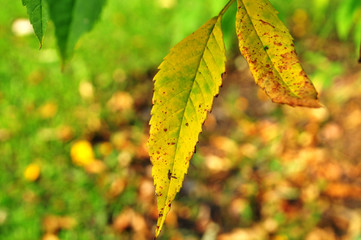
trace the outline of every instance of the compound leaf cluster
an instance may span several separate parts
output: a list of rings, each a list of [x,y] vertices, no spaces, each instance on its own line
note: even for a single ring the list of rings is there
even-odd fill
[[[231,0],[219,14],[211,19],[196,31],[176,45],[165,58],[159,67],[159,71],[154,78],[154,89],[152,115],[150,123],[149,153],[153,167],[152,171],[156,188],[159,215],[157,224],[155,238],[159,235],[172,202],[180,189],[195,149],[199,134],[202,130],[202,125],[206,118],[207,112],[211,111],[214,96],[218,94],[225,68],[225,51],[221,26],[222,16],[235,0]],[[313,85],[302,68],[296,54],[292,38],[288,30],[277,16],[277,12],[267,0],[237,0],[236,30],[241,52],[247,61],[253,76],[256,82],[274,102],[294,106],[313,107],[317,108],[321,106],[318,100],[318,95]]]

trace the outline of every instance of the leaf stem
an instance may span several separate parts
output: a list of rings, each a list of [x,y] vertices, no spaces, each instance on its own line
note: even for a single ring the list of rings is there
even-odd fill
[[[230,0],[220,12],[218,16],[223,16],[224,14],[228,9],[234,2],[236,0]]]

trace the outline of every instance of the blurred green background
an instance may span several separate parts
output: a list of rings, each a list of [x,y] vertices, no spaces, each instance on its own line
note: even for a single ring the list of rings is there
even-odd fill
[[[103,11],[101,20],[90,33],[84,36],[76,46],[75,54],[62,73],[54,36],[54,26],[49,23],[43,47],[40,51],[36,36],[29,31],[26,10],[19,1],[5,0],[0,18],[0,238],[12,240],[37,239],[51,240],[56,239],[151,239],[157,216],[150,162],[147,153],[146,143],[148,135],[152,93],[152,78],[163,58],[174,45],[219,12],[227,1],[215,0],[194,1],[178,0],[121,1],[109,0]],[[254,84],[246,63],[239,53],[234,27],[235,6],[224,16],[223,25],[228,57],[227,76],[213,110],[209,116],[183,187],[172,207],[160,239],[185,240],[273,239],[278,240],[295,239],[361,239],[361,98],[360,67],[357,63],[361,31],[361,2],[354,0],[318,0],[292,1],[272,0],[275,7],[295,38],[295,44],[303,65],[318,89],[324,108],[316,110],[286,107],[271,103]]]

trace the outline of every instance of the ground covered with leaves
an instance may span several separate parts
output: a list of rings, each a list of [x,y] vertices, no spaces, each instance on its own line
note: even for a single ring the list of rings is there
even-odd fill
[[[39,52],[36,37],[26,34],[26,11],[19,0],[16,4],[5,4],[7,11],[0,15],[0,157],[0,238],[13,240],[34,239],[152,239],[158,214],[147,147],[154,70],[171,46],[193,31],[223,6],[223,2],[188,3],[184,1],[160,1],[133,1],[128,4],[110,0],[103,13],[102,20],[89,35],[85,36],[77,47],[75,55],[62,74],[50,25],[43,49]],[[296,47],[305,67],[320,94],[320,100],[325,107],[318,109],[293,108],[274,104],[255,85],[245,61],[238,53],[235,32],[224,30],[229,57],[226,75],[218,98],[204,125],[202,134],[182,189],[172,206],[160,239],[183,240],[230,240],[237,239],[310,240],[361,240],[361,82],[361,69],[352,43],[338,41],[331,24],[312,8],[311,2],[306,7],[294,2],[285,7],[279,1],[273,1],[296,39]],[[224,24],[231,24],[232,16],[225,16]],[[314,18],[325,24],[311,24]],[[189,16],[189,7],[195,10]]]

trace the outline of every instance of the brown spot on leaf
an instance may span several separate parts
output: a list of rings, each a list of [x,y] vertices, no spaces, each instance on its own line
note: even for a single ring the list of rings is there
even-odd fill
[[[262,24],[271,26],[272,28],[276,28],[274,26],[267,22],[262,20],[261,18],[260,20],[259,20]]]
[[[303,69],[302,71],[300,71],[299,75],[303,77],[307,77],[307,75],[304,71]]]
[[[170,170],[168,170],[168,179],[171,180],[172,172],[171,174]]]

